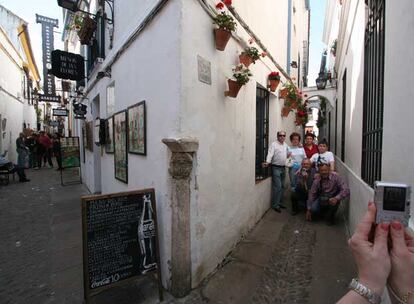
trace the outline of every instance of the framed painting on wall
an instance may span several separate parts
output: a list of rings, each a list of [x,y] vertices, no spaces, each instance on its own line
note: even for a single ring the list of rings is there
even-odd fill
[[[146,155],[146,116],[145,101],[142,101],[128,108],[128,152],[131,153],[143,155]]]
[[[128,184],[128,164],[127,141],[127,113],[125,110],[115,114],[113,117],[114,149],[114,158],[115,174],[115,178]]]
[[[113,123],[113,117],[114,116],[110,117],[105,121],[106,135],[105,153],[114,153],[114,142]]]

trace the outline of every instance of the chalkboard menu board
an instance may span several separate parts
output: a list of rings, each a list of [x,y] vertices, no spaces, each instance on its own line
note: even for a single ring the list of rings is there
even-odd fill
[[[155,196],[154,188],[145,190],[104,195],[82,197],[83,238],[84,274],[85,297],[95,290],[104,287],[156,270],[160,281],[159,261],[156,217]]]

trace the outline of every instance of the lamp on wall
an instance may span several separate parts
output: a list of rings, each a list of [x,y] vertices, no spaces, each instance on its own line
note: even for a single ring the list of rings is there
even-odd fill
[[[77,12],[81,12],[89,15],[96,16],[93,14],[79,9],[79,0],[57,0],[58,6],[59,6],[75,13]],[[114,0],[102,0],[101,3],[102,7],[105,2],[107,2],[111,10],[112,19],[107,18],[105,13],[103,17],[106,21],[107,19],[108,24],[112,24],[113,22],[114,11],[113,7],[114,3],[113,4]]]

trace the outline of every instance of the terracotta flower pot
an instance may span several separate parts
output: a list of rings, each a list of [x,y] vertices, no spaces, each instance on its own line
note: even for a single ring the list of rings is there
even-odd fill
[[[225,92],[225,96],[232,97],[234,98],[237,97],[238,93],[242,86],[242,85],[233,80],[229,79],[228,82],[229,90]]]
[[[222,28],[216,28],[218,29],[214,29],[215,40],[216,48],[217,50],[224,51],[227,44],[231,36],[231,32]]]
[[[85,45],[89,44],[92,37],[97,27],[97,25],[95,21],[86,15],[83,19],[83,22],[81,27],[79,31],[78,32],[78,36],[81,43],[81,44]]]
[[[291,110],[289,107],[284,107],[281,109],[281,113],[282,117],[287,117],[289,114]]]
[[[247,68],[248,67],[253,63],[253,59],[247,54],[244,52],[243,52],[239,55],[239,59],[240,63],[244,64]]]
[[[297,101],[293,99],[289,99],[290,101],[290,107],[293,109],[297,109],[298,105],[298,102]]]
[[[286,98],[288,94],[288,89],[286,88],[284,88],[278,92],[280,92],[280,98],[284,99],[285,98]]]
[[[280,80],[269,80],[269,86],[271,91],[274,92],[275,92],[280,82]]]

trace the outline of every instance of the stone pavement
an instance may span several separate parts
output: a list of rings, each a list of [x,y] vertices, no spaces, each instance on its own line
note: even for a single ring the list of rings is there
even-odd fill
[[[279,214],[270,209],[249,234],[245,236],[225,259],[215,272],[188,296],[182,299],[175,299],[165,291],[165,304],[194,303],[241,303],[334,303],[346,292],[349,281],[355,274],[355,268],[352,257],[346,245],[346,235],[343,221],[333,227],[326,226],[324,222],[307,223],[304,219],[304,214],[290,216],[286,210]],[[83,296],[81,218],[80,197],[89,193],[83,185],[60,186],[60,172],[43,168],[39,171],[28,170],[27,174],[32,182],[25,183],[11,182],[8,186],[0,187],[0,238],[2,245],[0,249],[0,304],[41,303],[73,304],[82,303]],[[158,303],[158,296],[156,284],[148,278],[141,278],[124,286],[112,288],[96,296],[91,303],[104,304],[123,304]]]

